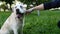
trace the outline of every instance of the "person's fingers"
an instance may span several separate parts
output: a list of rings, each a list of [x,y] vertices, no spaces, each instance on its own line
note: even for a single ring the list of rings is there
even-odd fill
[[[32,13],[28,10],[26,10],[26,13]]]
[[[32,13],[27,10],[26,11],[26,15],[30,15],[28,14]]]
[[[26,12],[32,12],[30,10],[26,10]]]
[[[33,10],[33,9],[34,8],[31,8],[25,11],[30,12]]]

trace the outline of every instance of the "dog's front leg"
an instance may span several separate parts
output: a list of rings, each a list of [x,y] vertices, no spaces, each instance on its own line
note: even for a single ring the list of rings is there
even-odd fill
[[[13,30],[14,34],[18,34],[18,33],[17,29],[14,28]]]

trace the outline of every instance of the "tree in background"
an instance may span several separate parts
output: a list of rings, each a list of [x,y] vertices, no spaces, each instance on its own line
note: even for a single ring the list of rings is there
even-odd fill
[[[31,5],[29,4],[32,4],[35,6],[45,2],[52,1],[50,0],[18,0],[20,1],[28,5],[27,6]],[[11,4],[12,4],[14,0],[0,0],[1,1],[5,1],[7,5],[8,2],[10,4],[10,8],[11,8]],[[34,4],[34,3],[35,3],[36,4]]]
[[[10,4],[10,8],[11,10],[11,6],[14,0],[1,0],[0,1],[4,2],[3,1],[7,2],[5,3],[8,4],[9,3]]]
[[[6,4],[2,4],[0,7],[0,8],[4,9],[4,13],[6,9],[7,9]]]
[[[5,0],[6,4],[10,3],[8,4],[10,4],[10,8],[11,10],[11,5],[12,5],[14,0]]]
[[[38,5],[42,3],[52,1],[50,0],[18,0],[28,5],[29,6],[31,4],[35,5],[34,6]]]

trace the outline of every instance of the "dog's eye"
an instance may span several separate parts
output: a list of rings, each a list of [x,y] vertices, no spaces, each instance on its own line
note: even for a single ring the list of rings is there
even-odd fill
[[[21,5],[20,8],[23,8]]]

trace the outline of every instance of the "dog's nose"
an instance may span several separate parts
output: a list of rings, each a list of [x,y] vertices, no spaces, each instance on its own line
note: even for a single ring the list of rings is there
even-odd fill
[[[16,14],[19,14],[20,13],[18,8],[17,10],[16,8]]]
[[[19,11],[19,9],[16,9],[16,11]]]

